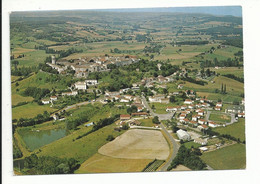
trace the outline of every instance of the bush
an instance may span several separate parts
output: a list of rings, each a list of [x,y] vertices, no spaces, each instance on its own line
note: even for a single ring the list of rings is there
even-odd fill
[[[109,136],[105,139],[108,141],[111,141],[115,139],[113,136],[114,135],[107,135]]]

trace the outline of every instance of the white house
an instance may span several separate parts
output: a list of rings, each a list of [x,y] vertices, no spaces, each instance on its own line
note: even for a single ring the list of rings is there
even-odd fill
[[[245,118],[245,113],[238,113],[238,117],[241,118]]]
[[[198,111],[198,115],[203,116],[204,115],[204,111],[203,110],[199,110],[201,111]]]
[[[198,122],[198,123],[202,125],[207,123],[207,121],[203,119],[199,119]]]
[[[217,126],[219,125],[214,122],[210,121],[209,123],[208,121],[208,126],[214,128],[219,127]]]
[[[187,132],[181,129],[176,132],[179,139],[182,140],[188,140],[189,141],[191,137],[190,136]]]
[[[214,109],[218,111],[222,110],[221,109],[221,107],[217,106],[216,105]]]
[[[176,111],[176,107],[167,107],[166,110],[166,112],[171,112]]]
[[[79,81],[74,84],[76,89],[81,90],[86,90],[87,89],[87,85],[86,82],[81,82]]]
[[[221,102],[217,102],[216,105],[216,107],[222,107],[222,103]]]
[[[52,101],[56,101],[57,100],[57,96],[51,96],[50,99]]]
[[[203,124],[204,125],[199,125],[198,128],[200,130],[207,130],[208,128],[208,126]]]
[[[194,102],[190,99],[186,99],[184,102],[184,104],[192,104]]]
[[[181,114],[179,117],[180,120],[184,120],[186,116],[186,114]]]
[[[198,119],[196,115],[194,116],[192,116],[192,121],[197,121]]]
[[[45,104],[49,104],[50,102],[50,100],[42,100],[42,103]]]

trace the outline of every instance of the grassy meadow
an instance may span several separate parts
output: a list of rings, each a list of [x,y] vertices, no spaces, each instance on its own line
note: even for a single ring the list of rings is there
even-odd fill
[[[241,118],[240,119],[239,117],[238,122],[232,124],[226,127],[223,127],[215,128],[214,131],[219,132],[221,134],[228,134],[234,137],[238,138],[242,141],[246,140],[245,139],[245,119]]]
[[[204,153],[201,157],[201,159],[214,169],[218,170],[233,169],[244,169],[246,166],[246,154],[245,145],[241,144],[233,144],[235,145],[228,146],[215,151]]]

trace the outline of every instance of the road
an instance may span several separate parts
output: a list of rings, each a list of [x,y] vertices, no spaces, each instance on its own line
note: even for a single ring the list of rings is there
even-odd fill
[[[178,144],[169,133],[162,123],[161,122],[160,126],[162,130],[168,138],[168,139],[172,145],[173,146],[173,150],[167,161],[165,163],[161,168],[160,171],[167,171],[167,169],[170,165],[172,161],[176,156],[180,146]],[[154,113],[152,109],[151,109],[144,96],[141,97],[141,98],[144,105],[150,112],[152,116],[158,116],[159,118],[159,120],[163,120],[172,119],[174,113],[162,114],[158,114]]]
[[[178,152],[180,146],[178,144],[169,133],[165,127],[164,128],[163,124],[160,124],[162,129],[162,130],[169,139],[173,147],[173,151],[170,157],[166,163],[161,167],[160,171],[167,171],[167,169],[170,165],[172,161],[176,156]]]

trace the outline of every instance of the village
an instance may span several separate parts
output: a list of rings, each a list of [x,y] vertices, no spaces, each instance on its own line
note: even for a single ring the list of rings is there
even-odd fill
[[[199,148],[202,152],[215,150],[225,146],[223,141],[215,141],[215,144],[207,144],[212,139],[216,140],[216,136],[211,136],[207,135],[208,129],[213,129],[219,127],[225,127],[237,122],[239,118],[245,118],[244,99],[237,105],[226,105],[224,110],[223,107],[223,102],[211,100],[197,96],[195,91],[189,89],[187,90],[183,90],[185,84],[178,84],[176,91],[166,94],[158,93],[159,89],[167,89],[167,83],[174,83],[176,80],[176,76],[185,76],[186,72],[185,70],[180,70],[169,76],[164,77],[162,76],[145,78],[138,82],[133,84],[131,88],[125,88],[118,91],[105,91],[103,95],[99,94],[96,99],[81,103],[81,105],[89,103],[93,103],[97,102],[105,104],[110,103],[114,103],[118,108],[123,106],[137,109],[129,114],[120,114],[120,121],[117,125],[119,130],[125,126],[130,128],[161,129],[159,122],[152,127],[147,127],[141,126],[140,119],[153,119],[156,115],[164,126],[166,126],[169,133],[173,133],[171,125],[167,124],[166,121],[172,121],[177,123],[178,130],[175,132],[177,137],[176,137],[175,141],[183,143],[184,142],[193,142],[201,145]],[[52,64],[48,63],[50,66],[59,71],[60,74],[69,67],[73,68],[76,77],[88,77],[88,72],[95,71],[101,72],[104,71],[109,71],[107,65],[112,63],[120,66],[132,64],[139,61],[138,59],[121,57],[126,60],[120,60],[119,57],[106,57],[102,58],[98,57],[90,59],[92,64],[87,63],[83,64],[87,60],[83,59],[78,60],[72,64],[69,62],[56,62],[55,57],[52,57]],[[77,82],[68,88],[72,91],[62,93],[61,95],[51,96],[50,98],[42,99],[42,104],[52,104],[60,98],[67,96],[74,96],[78,95],[80,91],[86,91],[95,85],[94,91],[98,91],[99,80],[87,79],[86,80]],[[228,119],[225,122],[221,121],[215,121],[210,118],[211,113]],[[164,104],[164,113],[157,114],[154,104]],[[141,86],[151,90],[153,95],[147,96],[142,92],[140,93],[140,88]],[[175,106],[167,106],[172,103],[171,98],[182,98],[182,102]],[[58,113],[52,114],[53,120],[64,120],[64,118]],[[92,126],[96,122],[86,123],[86,126]],[[159,71],[162,64],[158,64]]]

